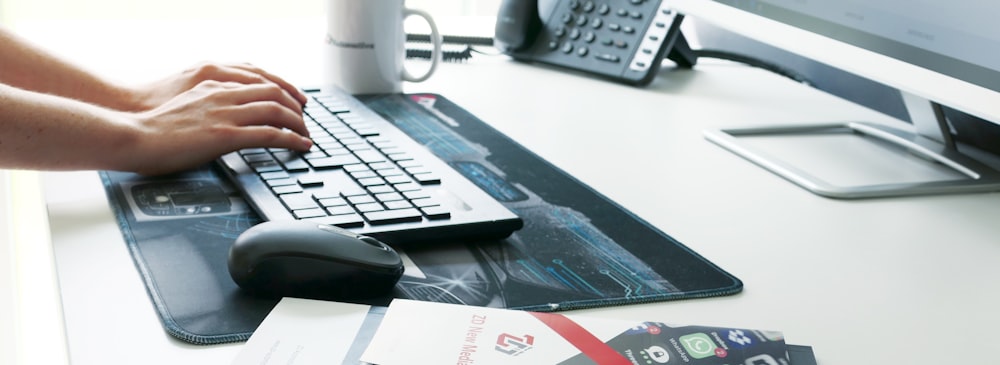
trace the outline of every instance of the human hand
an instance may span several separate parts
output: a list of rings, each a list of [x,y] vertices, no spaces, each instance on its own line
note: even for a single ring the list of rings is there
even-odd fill
[[[119,151],[122,169],[148,175],[161,174],[199,166],[229,152],[251,147],[286,148],[291,150],[308,151],[312,145],[301,114],[301,100],[289,94],[288,89],[271,82],[251,83],[203,81],[188,90],[182,92],[152,110],[135,113],[124,113],[139,133],[129,151]]]
[[[223,64],[206,62],[194,66],[177,74],[155,82],[131,88],[132,111],[141,111],[150,110],[159,106],[205,81],[234,82],[244,84],[273,84],[278,86],[291,97],[296,100],[300,106],[306,103],[307,97],[295,86],[279,77],[249,64]]]

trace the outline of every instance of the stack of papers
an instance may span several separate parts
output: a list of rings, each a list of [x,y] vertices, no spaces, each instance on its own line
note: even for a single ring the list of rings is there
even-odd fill
[[[783,336],[781,332],[732,328],[674,325],[656,321],[626,321],[556,313],[542,313],[396,299],[388,308],[291,298],[285,298],[275,308],[249,340],[233,364],[246,365],[376,364],[381,365],[440,364],[476,365],[509,364],[614,365],[681,364],[703,364],[790,365]]]

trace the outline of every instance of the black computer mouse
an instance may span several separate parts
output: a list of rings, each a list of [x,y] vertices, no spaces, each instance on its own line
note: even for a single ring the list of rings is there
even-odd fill
[[[389,295],[404,271],[400,255],[391,247],[373,238],[356,234],[338,227],[301,221],[270,221],[255,225],[241,234],[229,250],[228,269],[233,280],[243,289],[255,295],[267,297],[293,297],[328,300],[358,300]]]

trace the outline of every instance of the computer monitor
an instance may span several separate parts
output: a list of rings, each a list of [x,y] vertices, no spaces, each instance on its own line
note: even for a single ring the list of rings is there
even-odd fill
[[[673,6],[696,22],[708,22],[750,38],[900,90],[912,129],[902,130],[876,123],[840,122],[824,125],[741,128],[705,131],[708,139],[817,194],[837,198],[863,198],[905,195],[1000,191],[1000,173],[990,165],[995,156],[956,143],[944,110],[953,109],[1000,126],[1000,33],[996,32],[994,15],[1000,7],[990,0],[916,1],[895,0],[861,1],[759,0],[672,0]],[[887,156],[910,160],[893,166],[914,166],[914,159],[932,165],[915,174],[901,173],[904,179],[840,185],[787,161],[785,157],[762,151],[757,139],[774,144],[777,138],[825,138],[835,134],[861,137],[877,145],[870,151],[886,151]]]

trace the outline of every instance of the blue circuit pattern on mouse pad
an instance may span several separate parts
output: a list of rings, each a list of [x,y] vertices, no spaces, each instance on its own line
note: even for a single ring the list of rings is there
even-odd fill
[[[460,173],[468,178],[498,201],[508,203],[523,201],[529,199],[528,195],[509,183],[500,176],[477,162],[461,161],[455,162],[449,164],[457,169]]]
[[[622,301],[681,292],[670,281],[592,224],[585,214],[570,207],[551,204],[508,174],[500,175],[503,170],[491,162],[491,156],[511,157],[508,153],[495,154],[487,143],[496,143],[496,138],[474,142],[465,137],[476,133],[461,134],[457,131],[470,126],[456,120],[441,120],[438,116],[446,114],[438,108],[438,95],[410,95],[408,99],[396,97],[379,97],[366,100],[370,106],[402,129],[418,142],[452,165],[516,213],[526,222],[524,227],[500,244],[483,243],[469,246],[479,265],[466,265],[466,272],[451,272],[444,276],[435,275],[435,279],[405,277],[400,286],[419,285],[426,290],[428,284],[450,293],[446,296],[464,304],[491,305],[538,310],[553,310],[564,306],[575,307],[578,300],[597,301],[611,298]],[[545,303],[531,302],[543,290],[560,292],[574,300],[550,301]],[[490,279],[499,281],[490,285],[466,285],[459,290],[442,288],[455,282]],[[423,255],[419,252],[410,256],[419,265]],[[516,282],[517,291],[504,289],[512,282]],[[537,170],[533,177],[547,177],[543,170]],[[434,300],[434,296],[414,299]],[[513,191],[517,198],[508,199]],[[523,288],[536,288],[541,290],[527,290]]]

